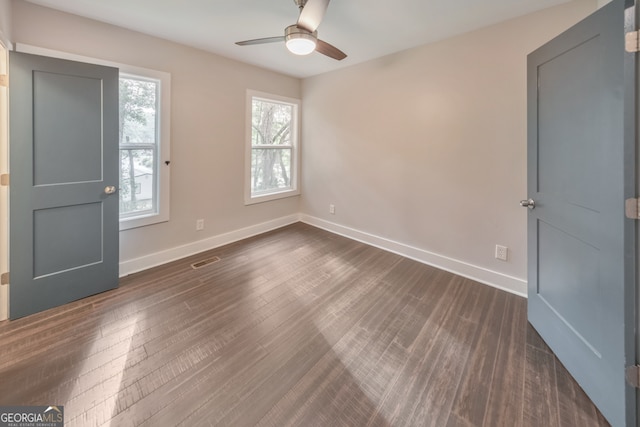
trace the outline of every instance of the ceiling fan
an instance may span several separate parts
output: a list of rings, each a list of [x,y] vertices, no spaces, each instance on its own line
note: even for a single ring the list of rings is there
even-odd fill
[[[286,27],[284,32],[284,36],[270,37],[236,42],[237,45],[244,46],[280,42],[284,41],[288,50],[297,55],[305,55],[309,54],[315,50],[320,53],[337,60],[341,60],[347,57],[345,53],[332,45],[317,38],[317,29],[321,22],[328,6],[330,0],[293,0],[300,10],[300,14],[296,24]]]

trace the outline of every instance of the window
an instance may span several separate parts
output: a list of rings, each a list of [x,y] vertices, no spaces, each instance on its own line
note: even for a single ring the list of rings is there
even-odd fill
[[[245,203],[249,204],[293,196],[299,194],[298,175],[298,140],[299,100],[272,95],[249,91],[247,97],[248,137],[246,159],[246,166]]]
[[[153,197],[157,188],[157,151],[158,122],[157,118],[159,82],[152,80],[121,76],[119,84],[119,98],[120,180],[119,190],[120,214],[122,218],[151,214],[157,212],[157,198]],[[142,186],[144,181],[146,191],[142,195]]]
[[[121,73],[119,83],[119,123],[120,173],[119,194],[121,230],[155,223],[168,220],[168,160],[162,160],[168,158],[168,138],[164,138],[166,127],[163,122],[167,120],[166,107],[162,99],[163,79],[146,76]]]

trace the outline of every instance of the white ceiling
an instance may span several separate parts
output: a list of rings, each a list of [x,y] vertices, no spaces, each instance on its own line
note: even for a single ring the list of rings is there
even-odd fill
[[[567,2],[569,0],[373,0],[332,0],[318,31],[318,37],[344,51],[349,56],[342,61],[336,61],[317,53],[302,57],[290,54],[282,43],[239,47],[234,42],[249,39],[283,35],[284,28],[296,22],[299,11],[292,0],[46,0],[27,0],[33,3],[98,20],[209,51],[224,56],[300,78],[312,76],[460,34],[518,16]]]

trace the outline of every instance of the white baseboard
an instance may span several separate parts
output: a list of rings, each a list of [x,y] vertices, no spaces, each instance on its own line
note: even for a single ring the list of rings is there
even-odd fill
[[[520,279],[461,261],[440,255],[401,243],[337,224],[305,214],[300,214],[300,221],[336,234],[392,252],[414,260],[473,280],[523,297],[527,297],[527,280]]]
[[[260,234],[295,223],[299,221],[299,215],[295,214],[259,224],[236,230],[197,241],[191,243],[130,260],[121,261],[119,265],[119,275],[121,277],[157,266],[193,255]]]
[[[263,233],[300,221],[325,230],[414,260],[520,296],[526,297],[527,284],[525,280],[487,269],[388,239],[384,238],[304,214],[296,214],[251,226],[141,257],[120,262],[120,277],[180,259]]]

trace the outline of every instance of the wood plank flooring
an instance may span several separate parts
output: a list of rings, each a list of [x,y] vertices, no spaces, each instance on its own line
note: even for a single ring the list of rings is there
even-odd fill
[[[125,278],[117,289],[25,318],[0,323],[0,405],[64,405],[66,426],[254,426],[604,426],[608,424],[527,321],[525,299],[300,223]],[[213,256],[221,260],[194,271],[189,264]]]

